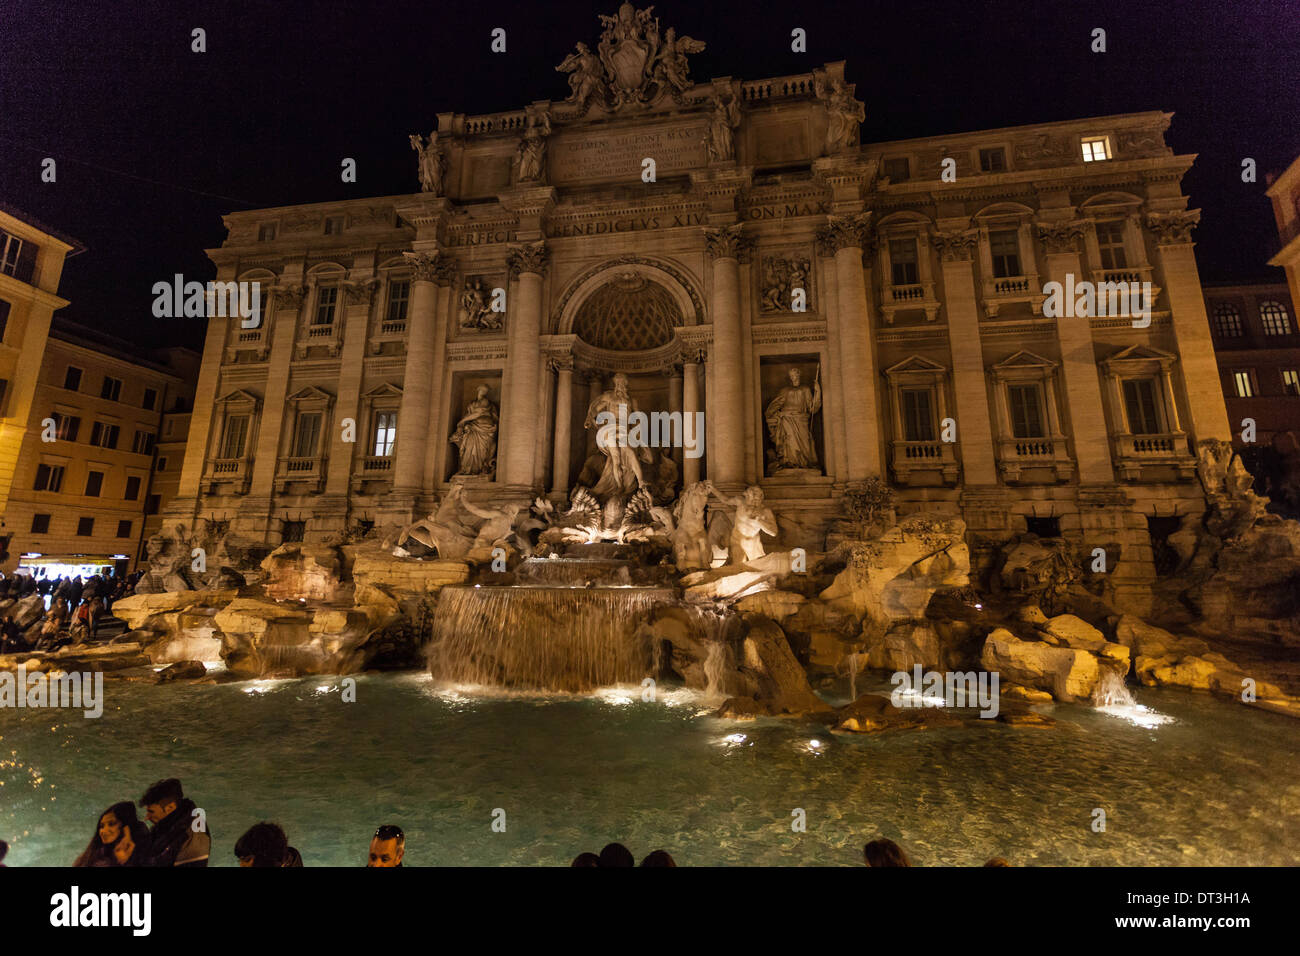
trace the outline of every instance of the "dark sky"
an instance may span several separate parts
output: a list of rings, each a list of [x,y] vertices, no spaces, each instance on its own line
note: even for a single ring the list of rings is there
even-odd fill
[[[592,46],[601,33],[597,13],[615,13],[618,0],[578,3],[232,0],[221,3],[6,0],[0,5],[0,198],[87,244],[89,251],[68,262],[60,292],[73,303],[60,314],[149,345],[202,342],[199,320],[154,320],[151,286],[177,272],[202,281],[215,274],[203,251],[223,241],[222,213],[246,208],[411,192],[418,187],[408,133],[431,129],[438,111],[491,112],[568,94],[565,77],[553,70],[580,39]],[[665,0],[654,7],[663,25],[708,43],[690,62],[696,80],[726,75],[752,79],[806,71],[841,58],[867,112],[864,142],[1154,109],[1176,112],[1168,138],[1177,152],[1200,154],[1183,187],[1204,213],[1196,250],[1206,280],[1280,278],[1265,262],[1276,246],[1264,172],[1283,169],[1300,151],[1300,0],[1128,2],[758,2]],[[47,155],[57,160],[58,183],[40,183],[40,160]],[[357,184],[339,181],[343,156],[358,160]],[[1107,29],[1108,52],[1089,52],[1092,28]],[[790,30],[807,30],[808,53],[790,52]],[[1258,161],[1258,183],[1241,183],[1242,158]],[[193,27],[207,30],[207,53],[189,52]],[[490,31],[507,30],[507,53],[489,52]]]

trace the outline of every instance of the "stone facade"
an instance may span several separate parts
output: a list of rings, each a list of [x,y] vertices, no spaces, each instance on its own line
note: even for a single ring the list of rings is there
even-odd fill
[[[366,524],[401,524],[430,512],[455,479],[469,501],[526,504],[542,493],[561,503],[589,475],[598,450],[586,413],[619,372],[641,410],[705,415],[703,457],[669,448],[678,487],[704,477],[727,493],[758,484],[781,522],[780,544],[821,548],[846,492],[879,475],[895,486],[899,513],[926,510],[964,518],[977,572],[997,547],[1031,527],[1063,536],[1084,553],[1105,548],[1117,597],[1141,608],[1154,574],[1148,517],[1200,514],[1205,504],[1195,473],[1197,443],[1230,437],[1190,233],[1198,217],[1179,187],[1193,157],[1174,154],[1163,139],[1171,115],[1151,112],[877,143],[859,142],[860,107],[841,61],[800,76],[691,83],[684,58],[698,41],[650,39],[644,19],[609,18],[600,57],[583,45],[566,62],[572,96],[494,115],[439,114],[436,137],[414,137],[422,188],[413,194],[231,213],[226,242],[210,252],[220,280],[259,281],[271,297],[260,327],[211,318],[178,497],[168,516],[230,520],[232,530],[273,543],[301,538],[309,544]],[[1154,299],[1146,325],[1127,314],[1053,318],[1043,313],[1048,282],[1150,282]],[[779,468],[768,411],[795,371],[816,402],[801,468]],[[462,477],[453,434],[482,389],[497,417],[491,471]]]

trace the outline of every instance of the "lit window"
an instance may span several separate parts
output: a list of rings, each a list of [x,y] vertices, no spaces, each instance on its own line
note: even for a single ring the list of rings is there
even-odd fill
[[[1234,383],[1236,396],[1240,398],[1245,398],[1252,397],[1254,394],[1251,371],[1246,370],[1234,372]]]
[[[396,411],[376,412],[373,431],[374,437],[372,455],[376,457],[389,457],[392,453],[393,444],[395,440]]]
[[[1281,373],[1284,394],[1291,396],[1300,396],[1300,370],[1292,369],[1283,369]]]
[[[1087,138],[1082,140],[1082,154],[1084,162],[1096,162],[1110,159],[1111,155],[1108,137],[1097,137],[1095,138]]]
[[[1282,303],[1275,301],[1265,301],[1260,303],[1260,313],[1265,333],[1269,335],[1286,335],[1291,333],[1289,313]]]
[[[1227,303],[1220,303],[1214,307],[1214,326],[1216,334],[1221,337],[1239,337],[1243,335],[1243,329],[1240,313],[1236,307]]]

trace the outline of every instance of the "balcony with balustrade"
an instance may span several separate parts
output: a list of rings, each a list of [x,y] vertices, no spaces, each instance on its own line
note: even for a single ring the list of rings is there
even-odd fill
[[[1010,484],[1037,484],[1068,481],[1074,475],[1075,465],[1069,453],[1067,439],[1062,435],[1047,437],[1022,438],[1016,437],[1002,437],[997,440],[998,469],[1003,480]]]

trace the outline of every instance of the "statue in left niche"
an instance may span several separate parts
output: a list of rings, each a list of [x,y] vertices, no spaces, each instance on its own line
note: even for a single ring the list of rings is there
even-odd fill
[[[437,141],[438,135],[436,129],[429,134],[427,144],[419,134],[411,134],[409,138],[412,148],[418,153],[418,170],[422,191],[430,193],[435,197],[441,196],[443,191],[443,180],[446,162]]]
[[[487,398],[489,388],[481,384],[476,391],[476,398],[469,403],[464,414],[457,424],[450,441],[458,446],[460,464],[456,475],[490,477],[494,474],[496,462],[498,419],[497,407]]]

